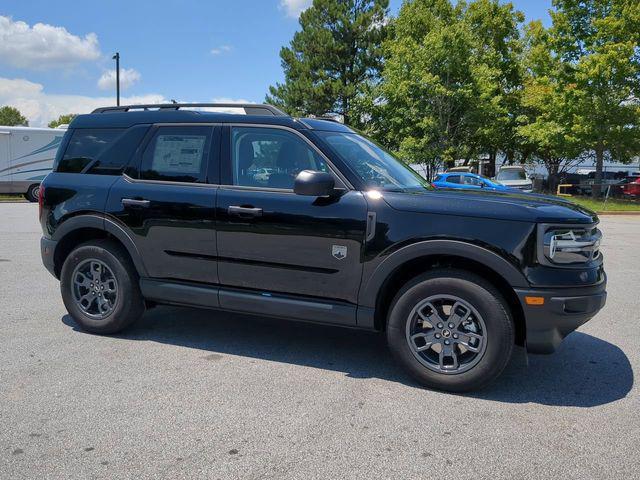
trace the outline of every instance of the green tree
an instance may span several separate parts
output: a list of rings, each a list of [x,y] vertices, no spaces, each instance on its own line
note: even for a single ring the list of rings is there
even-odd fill
[[[76,114],[64,114],[59,116],[57,120],[52,120],[48,125],[49,128],[55,128],[63,124],[68,124],[78,115]]]
[[[271,86],[266,101],[277,106],[294,115],[316,115],[335,114],[342,115],[346,124],[359,123],[359,116],[354,114],[354,104],[369,83],[377,80],[381,63],[381,43],[386,33],[386,16],[388,9],[388,0],[314,0],[312,6],[303,12],[300,17],[301,30],[295,33],[289,47],[283,47],[280,52],[281,62],[285,76],[284,83]]]
[[[442,164],[451,165],[456,159],[471,158],[477,147],[471,140],[474,134],[474,124],[481,115],[477,103],[482,93],[477,86],[483,81],[486,85],[490,80],[490,72],[486,69],[475,69],[473,58],[475,37],[464,21],[464,4],[453,5],[447,0],[416,0],[404,3],[393,25],[393,37],[384,43],[385,63],[381,81],[371,106],[374,133],[380,141],[395,151],[408,162],[423,164],[428,172],[433,172]]]
[[[498,152],[503,152],[508,160],[512,160],[521,149],[516,131],[516,119],[520,109],[522,80],[523,73],[520,62],[523,46],[519,28],[524,20],[523,13],[515,10],[511,3],[503,3],[497,0],[477,0],[469,3],[464,15],[464,20],[473,35],[472,53],[473,69],[476,74],[477,86],[480,96],[477,100],[477,110],[479,117],[475,119],[476,129],[473,141],[481,153],[488,155],[491,173],[495,170],[495,162]]]
[[[21,113],[18,109],[10,106],[4,106],[0,108],[0,125],[9,126],[28,126],[28,121]]]
[[[594,152],[596,163],[596,174],[593,195],[599,196],[604,160],[606,156],[618,161],[627,162],[640,152],[640,74],[640,3],[636,0],[553,0],[551,38],[553,48],[562,63],[563,84],[573,87],[576,112],[573,118],[572,130],[580,139],[585,150]]]
[[[552,39],[549,30],[545,29],[540,21],[529,23],[525,30],[526,48],[522,63],[525,72],[524,85],[521,94],[521,112],[517,119],[518,124],[517,132],[520,137],[522,148],[530,153],[545,166],[549,174],[549,190],[555,190],[560,175],[581,160],[580,156],[582,149],[581,142],[574,130],[576,110],[576,84],[565,84],[562,74],[563,63],[554,53],[551,46]]]

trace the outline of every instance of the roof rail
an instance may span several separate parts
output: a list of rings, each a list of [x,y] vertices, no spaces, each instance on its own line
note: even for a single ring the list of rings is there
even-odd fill
[[[331,121],[331,122],[343,124],[343,122],[338,119],[338,118],[330,116],[328,116],[324,115],[326,116],[322,116],[310,117],[318,120]]]
[[[234,108],[241,108],[245,110],[245,114],[250,115],[281,116],[289,116],[274,106],[266,104],[219,103],[171,103],[169,104],[145,104],[120,106],[102,107],[96,109],[91,113],[103,113],[126,112],[133,110],[137,111],[142,110],[178,110],[182,108],[205,107]]]

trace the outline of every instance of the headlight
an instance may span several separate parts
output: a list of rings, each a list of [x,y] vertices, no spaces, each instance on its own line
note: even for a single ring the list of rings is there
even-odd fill
[[[600,255],[601,232],[594,226],[565,226],[567,227],[542,225],[541,224],[539,234],[539,259],[541,263],[546,264],[568,266],[574,265],[578,266],[598,259]]]

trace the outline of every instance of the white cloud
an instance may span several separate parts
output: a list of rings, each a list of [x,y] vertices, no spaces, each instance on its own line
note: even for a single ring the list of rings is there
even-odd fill
[[[232,47],[228,45],[222,45],[211,49],[210,53],[215,56],[231,51]]]
[[[236,99],[228,97],[215,97],[211,100],[213,104],[214,103],[237,103],[241,104],[246,103],[255,103],[251,101],[244,99]]]
[[[289,17],[297,18],[300,14],[303,11],[312,5],[312,0],[280,0],[280,8],[284,9],[286,13]]]
[[[42,85],[23,79],[9,79],[0,77],[0,105],[10,105],[18,108],[29,121],[30,126],[43,126],[53,119],[57,119],[60,115],[70,113],[88,113],[98,107],[115,105],[115,96],[108,96],[94,97],[78,95],[52,94],[45,92]],[[169,103],[168,99],[159,94],[147,94],[138,96],[121,97],[121,104],[144,104]]]
[[[97,34],[89,33],[82,38],[68,32],[65,28],[41,23],[37,23],[31,26],[22,21],[15,21],[10,17],[0,15],[0,62],[19,68],[42,70],[53,68],[67,68],[78,63],[97,60],[100,56]]]
[[[140,73],[133,68],[129,69],[124,68],[120,70],[120,88],[123,90],[128,88],[139,81],[141,77]],[[104,72],[97,82],[98,87],[103,90],[115,90],[116,86],[116,74],[115,69]]]

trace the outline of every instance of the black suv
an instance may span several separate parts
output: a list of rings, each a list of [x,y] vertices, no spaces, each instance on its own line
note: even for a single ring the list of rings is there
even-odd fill
[[[328,120],[291,118],[270,105],[171,104],[103,108],[74,118],[62,141],[53,172],[43,180],[40,198],[40,217],[44,235],[40,246],[45,267],[60,280],[64,305],[83,330],[107,335],[124,329],[155,304],[184,305],[272,316],[385,332],[392,354],[423,385],[451,391],[477,389],[498,376],[508,362],[514,344],[525,345],[529,352],[550,354],[571,331],[590,319],[605,303],[606,278],[599,248],[601,235],[596,214],[568,202],[532,194],[437,190],[379,146],[342,124]],[[216,112],[203,106],[243,109],[244,115]]]

